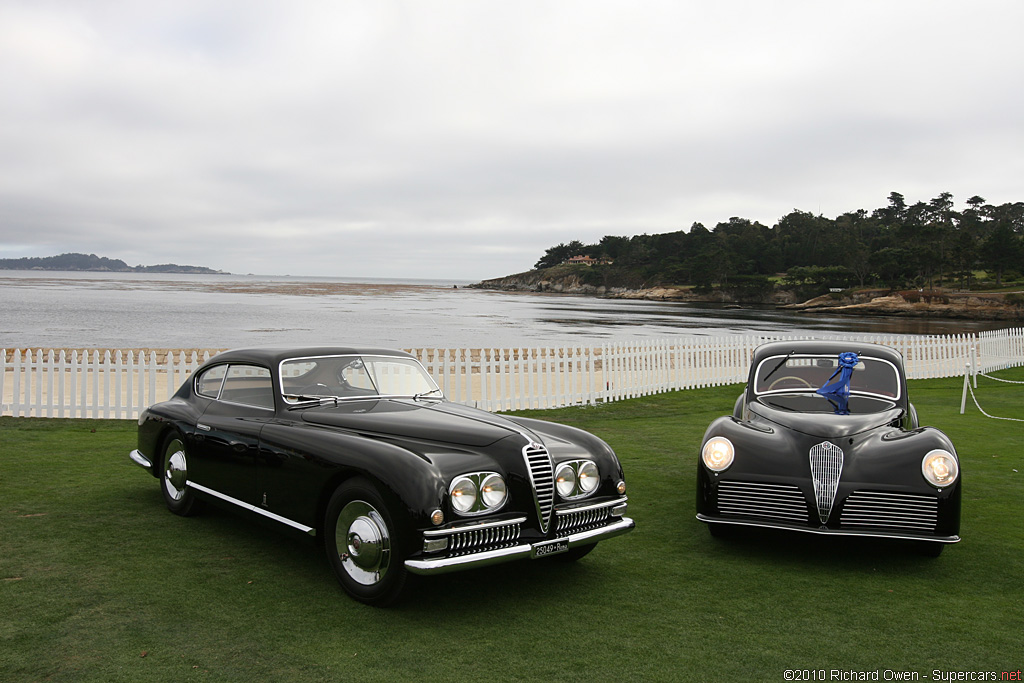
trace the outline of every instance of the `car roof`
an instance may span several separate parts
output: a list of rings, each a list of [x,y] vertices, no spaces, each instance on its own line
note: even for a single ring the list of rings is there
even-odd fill
[[[209,363],[238,362],[251,362],[271,366],[275,366],[286,359],[346,355],[374,355],[393,356],[416,359],[410,354],[401,350],[373,347],[335,346],[308,346],[306,347],[258,347],[234,349],[222,352],[210,359]]]
[[[890,361],[903,371],[903,355],[894,348],[872,343],[852,340],[793,340],[785,341],[769,342],[758,347],[754,350],[752,365],[755,365],[767,357],[790,354],[835,355],[845,352],[853,352],[861,356],[873,357]]]

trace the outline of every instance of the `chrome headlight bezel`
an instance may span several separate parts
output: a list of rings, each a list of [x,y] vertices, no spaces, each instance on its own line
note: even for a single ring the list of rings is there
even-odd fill
[[[922,459],[921,468],[922,474],[927,482],[935,488],[942,489],[952,486],[959,479],[959,464],[955,454],[945,449],[932,449]]]
[[[723,436],[715,436],[707,440],[702,447],[701,452],[701,459],[705,467],[710,470],[717,473],[723,472],[731,466],[735,459],[735,448],[730,440]]]
[[[475,516],[492,513],[504,507],[508,499],[508,491],[506,482],[500,473],[492,471],[483,471],[463,474],[454,478],[448,489],[448,498],[452,508],[455,513],[462,516]]]
[[[556,491],[562,500],[578,500],[589,496],[598,490],[600,482],[600,469],[595,461],[587,459],[559,462],[555,469],[555,485]]]

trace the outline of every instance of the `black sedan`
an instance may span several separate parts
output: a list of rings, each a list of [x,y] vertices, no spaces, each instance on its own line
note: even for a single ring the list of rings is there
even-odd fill
[[[588,553],[599,541],[631,531],[622,467],[612,449],[597,437],[575,428],[532,419],[504,417],[446,401],[434,381],[413,356],[399,351],[360,348],[238,349],[218,355],[197,369],[170,400],[148,407],[139,418],[138,447],[130,458],[159,479],[167,508],[180,515],[192,515],[206,502],[224,505],[273,522],[282,528],[320,539],[341,586],[356,600],[383,606],[398,597],[409,573],[435,574],[523,558],[557,557],[574,561]]]
[[[737,525],[773,528],[823,534],[881,537],[913,541],[924,553],[936,555],[948,544],[959,541],[961,482],[959,461],[951,440],[936,428],[919,426],[916,412],[909,400],[902,355],[890,348],[861,342],[786,341],[765,344],[755,349],[745,391],[736,402],[733,415],[717,419],[706,429],[698,462],[697,515],[717,537]]]

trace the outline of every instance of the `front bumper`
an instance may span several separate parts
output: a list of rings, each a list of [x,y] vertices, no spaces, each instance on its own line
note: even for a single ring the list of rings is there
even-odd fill
[[[412,573],[426,575],[440,574],[532,557],[536,546],[543,546],[544,542],[534,544],[528,543],[452,557],[446,557],[405,560],[405,567]],[[591,529],[569,534],[560,538],[568,541],[568,548],[598,542],[627,533],[635,527],[634,521],[626,516],[597,529]]]
[[[958,535],[940,536],[888,530],[840,529],[825,527],[812,527],[774,522],[719,518],[699,513],[695,517],[700,521],[710,524],[719,524],[802,532],[822,535],[879,538],[913,541],[926,541],[947,544],[957,543],[961,540]]]
[[[130,456],[131,461],[150,472],[153,470],[153,465],[150,460],[137,449],[130,451],[129,458]]]

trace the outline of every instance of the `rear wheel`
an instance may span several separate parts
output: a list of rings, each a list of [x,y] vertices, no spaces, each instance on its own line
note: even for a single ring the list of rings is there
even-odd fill
[[[188,478],[188,455],[181,435],[177,432],[172,432],[165,441],[161,461],[161,488],[166,505],[171,512],[183,516],[192,516],[201,510],[201,502],[196,497],[194,491],[187,486]]]
[[[334,493],[327,507],[324,524],[325,549],[332,568],[340,584],[350,596],[364,603],[380,606],[391,604],[399,597],[407,579],[402,547],[390,509],[381,495],[371,483],[361,478],[345,481]]]

